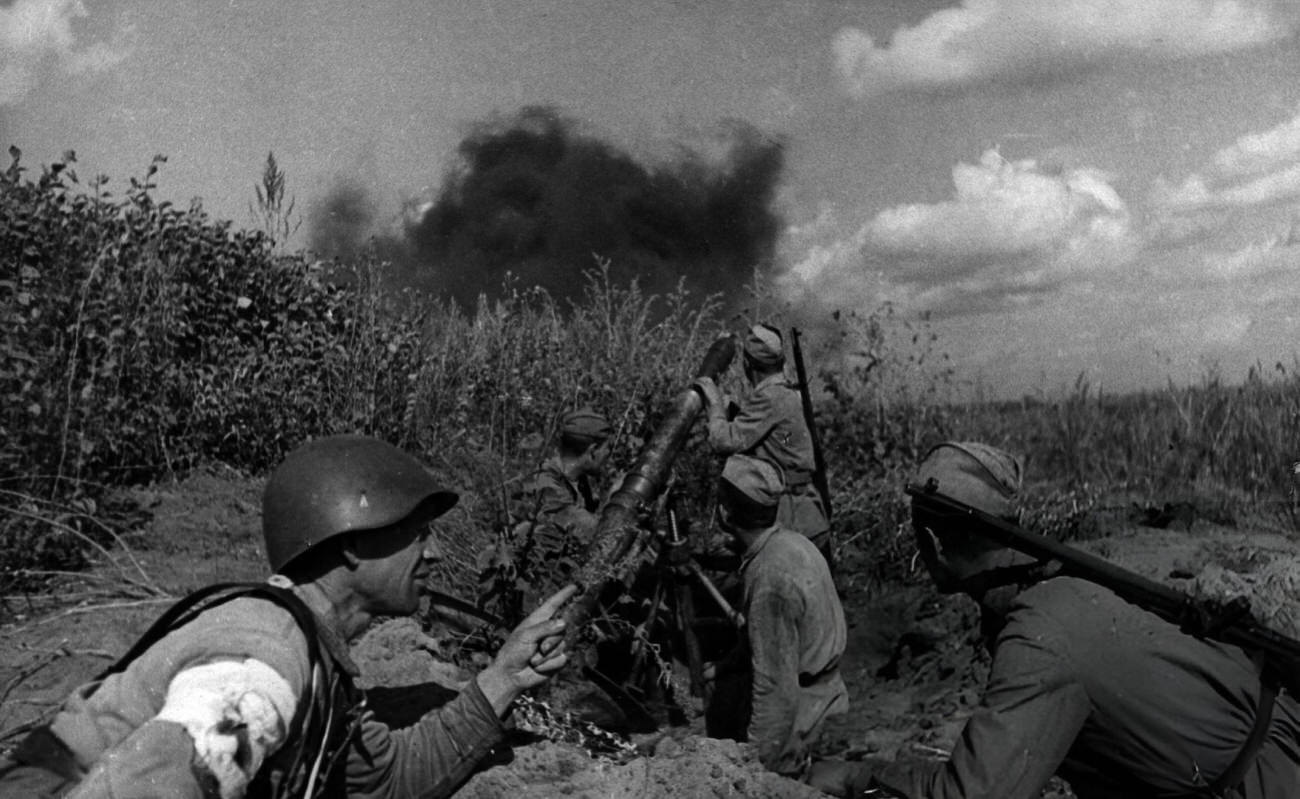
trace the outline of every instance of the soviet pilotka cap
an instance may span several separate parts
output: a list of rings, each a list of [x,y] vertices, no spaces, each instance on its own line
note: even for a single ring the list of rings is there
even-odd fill
[[[783,340],[779,330],[766,324],[757,324],[750,328],[744,340],[743,347],[745,356],[757,364],[768,367],[781,366],[784,362]]]
[[[746,455],[732,455],[725,463],[719,483],[719,499],[731,512],[733,525],[746,529],[754,529],[771,526],[775,522],[776,510],[785,487],[781,472],[772,464],[764,460]]]
[[[564,439],[578,443],[599,443],[608,439],[612,429],[610,423],[604,416],[588,406],[564,414],[560,422],[560,434]]]
[[[1016,502],[1022,483],[1023,467],[1018,458],[1003,450],[978,442],[945,442],[932,448],[922,461],[915,482],[923,486],[932,478],[937,485],[938,493],[994,516],[1013,521],[1018,517]]]

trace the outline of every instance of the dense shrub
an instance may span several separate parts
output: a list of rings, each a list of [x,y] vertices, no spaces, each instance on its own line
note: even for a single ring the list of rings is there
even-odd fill
[[[515,290],[504,302],[481,304],[473,313],[382,289],[383,266],[368,258],[344,265],[276,254],[271,238],[210,219],[197,203],[184,211],[152,197],[161,157],[118,198],[101,176],[82,187],[72,153],[29,180],[15,150],[12,164],[0,177],[0,396],[6,544],[15,552],[26,537],[58,534],[16,511],[20,502],[98,496],[102,487],[174,475],[205,459],[262,473],[296,445],[313,436],[343,432],[371,433],[423,454],[466,494],[460,524],[468,529],[488,528],[513,483],[536,465],[561,413],[579,404],[593,404],[616,421],[620,434],[617,462],[626,465],[656,421],[662,402],[678,390],[718,328],[710,302],[689,296],[647,297],[632,287],[615,287],[596,269],[584,303],[565,309],[538,291]],[[490,539],[490,532],[463,536],[467,560]],[[42,545],[40,552],[73,550]]]
[[[28,180],[15,148],[11,165],[0,177],[0,426],[6,539],[56,534],[14,510],[18,501],[94,498],[104,485],[142,481],[177,473],[208,457],[257,471],[277,461],[289,446],[322,432],[381,429],[404,415],[403,379],[417,360],[418,323],[397,312],[393,324],[377,325],[379,294],[370,287],[375,264],[356,264],[340,277],[338,266],[274,255],[269,237],[211,220],[197,203],[184,211],[152,197],[161,157],[119,197],[108,191],[104,176],[80,185],[72,153]],[[14,548],[47,565],[72,565],[74,558],[52,564],[38,552],[65,550],[43,546]]]

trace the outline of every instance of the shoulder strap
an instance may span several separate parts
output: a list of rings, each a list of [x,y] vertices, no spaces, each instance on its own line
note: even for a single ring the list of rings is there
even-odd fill
[[[291,591],[266,583],[243,583],[231,582],[208,586],[188,595],[169,607],[120,659],[100,673],[95,679],[100,681],[113,674],[123,671],[146,651],[169,633],[193,620],[201,613],[237,598],[246,597],[262,598],[274,602],[289,611],[307,638],[310,665],[313,669],[321,659],[319,637],[314,616],[302,601]]]

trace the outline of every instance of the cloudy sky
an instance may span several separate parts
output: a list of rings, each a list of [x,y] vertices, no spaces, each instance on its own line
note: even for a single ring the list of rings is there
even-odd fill
[[[396,217],[404,203],[437,191],[460,143],[480,121],[532,105],[552,106],[596,136],[650,163],[736,119],[785,142],[785,160],[774,202],[783,225],[776,266],[783,295],[807,310],[869,310],[888,300],[907,315],[926,310],[962,375],[998,395],[1057,390],[1083,372],[1108,391],[1194,380],[1213,364],[1231,378],[1253,363],[1294,365],[1300,330],[1300,0],[692,0],[475,2],[319,0],[0,0],[0,144],[20,146],[29,165],[49,162],[65,149],[76,150],[82,173],[106,173],[120,185],[159,152],[170,158],[160,175],[163,195],[182,201],[200,195],[210,213],[242,223],[265,153],[274,151],[304,209],[345,179],[366,186],[384,217]]]

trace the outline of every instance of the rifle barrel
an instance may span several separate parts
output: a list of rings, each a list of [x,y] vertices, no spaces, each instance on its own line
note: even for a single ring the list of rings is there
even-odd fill
[[[916,511],[944,516],[962,516],[971,524],[971,531],[1042,561],[1054,561],[1061,565],[1061,573],[1094,582],[1112,591],[1122,598],[1154,613],[1169,622],[1183,626],[1192,614],[1206,607],[1205,603],[1181,591],[1149,579],[1103,559],[1051,539],[1031,533],[1023,528],[939,493],[937,486],[909,484],[904,491],[912,497]],[[1264,651],[1281,661],[1276,668],[1285,679],[1293,679],[1300,661],[1300,642],[1265,627],[1252,617],[1248,617],[1209,634],[1212,638],[1249,650]]]

